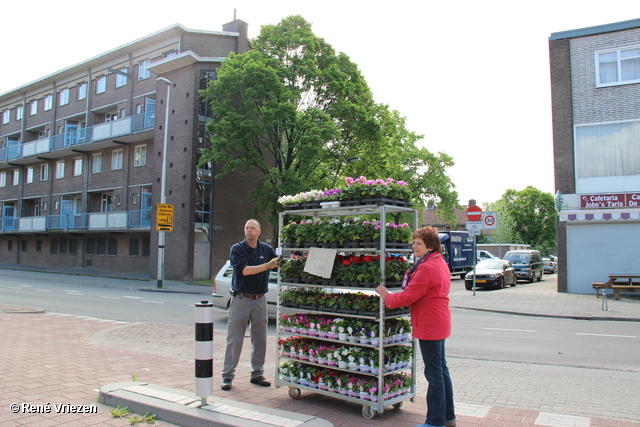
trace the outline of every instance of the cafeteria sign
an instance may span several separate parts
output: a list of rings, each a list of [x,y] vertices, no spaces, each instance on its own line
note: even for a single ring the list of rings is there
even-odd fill
[[[157,217],[157,231],[173,231],[174,208],[174,204],[164,204],[158,203],[157,206],[156,219]]]
[[[580,196],[581,208],[592,209],[611,208],[640,207],[640,193],[619,193],[617,194],[602,194],[582,195]]]

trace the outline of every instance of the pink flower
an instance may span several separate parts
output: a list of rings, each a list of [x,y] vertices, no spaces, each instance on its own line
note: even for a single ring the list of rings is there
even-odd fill
[[[352,177],[347,177],[346,179],[345,177],[345,181],[347,185],[347,186],[351,186],[353,184],[354,180]]]
[[[404,186],[408,186],[408,183],[407,183],[403,181],[398,181],[397,184],[404,187]]]

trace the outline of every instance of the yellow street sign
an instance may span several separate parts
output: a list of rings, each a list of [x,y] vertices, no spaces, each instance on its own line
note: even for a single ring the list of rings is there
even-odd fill
[[[162,204],[158,203],[157,206],[156,216],[157,220],[157,225],[156,227],[157,231],[173,231],[174,209],[174,204]]]

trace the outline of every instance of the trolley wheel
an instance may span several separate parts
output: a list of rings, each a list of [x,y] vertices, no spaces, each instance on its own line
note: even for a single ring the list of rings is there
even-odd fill
[[[373,409],[373,408],[367,405],[364,405],[362,409],[362,415],[367,419],[371,419],[375,417],[377,413],[377,411]]]
[[[395,409],[399,409],[403,406],[403,402],[401,401],[402,402],[398,402],[392,405],[393,408]]]
[[[289,387],[289,394],[290,398],[295,399],[299,399],[301,395],[301,392],[299,388],[291,387]]]

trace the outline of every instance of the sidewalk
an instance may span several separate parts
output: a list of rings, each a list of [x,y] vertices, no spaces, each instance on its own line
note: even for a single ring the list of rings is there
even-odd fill
[[[223,355],[219,348],[214,351],[213,396],[209,397],[207,407],[199,409],[200,399],[194,395],[194,346],[192,329],[156,324],[132,324],[85,317],[54,315],[0,304],[0,332],[3,339],[0,354],[3,377],[0,393],[0,426],[39,425],[129,425],[128,419],[113,419],[109,411],[117,405],[126,406],[139,413],[154,412],[164,421],[156,421],[155,425],[168,427],[170,421],[183,425],[276,426],[412,426],[424,422],[426,381],[419,375],[415,402],[405,401],[401,410],[389,408],[369,421],[363,418],[360,405],[305,391],[300,399],[290,399],[287,387],[262,388],[249,383],[249,373],[239,370],[230,392],[220,392],[220,371]],[[457,390],[456,405],[459,427],[473,426],[640,427],[640,404],[635,397],[640,373],[621,372],[615,383],[626,388],[611,388],[610,373],[588,370],[588,382],[584,381],[584,369],[547,366],[539,367],[520,364],[451,358],[449,363]],[[544,281],[496,291],[466,291],[460,280],[454,280],[451,295],[451,308],[492,311],[524,315],[562,317],[580,319],[640,321],[640,300],[622,297],[619,301],[608,299],[609,311],[602,311],[602,300],[592,295],[557,294],[554,281],[547,274]],[[12,403],[36,405],[87,405],[94,413],[24,412],[12,413],[9,409]],[[138,288],[154,292],[186,292],[210,295],[210,287],[167,281],[165,289],[155,289],[155,281],[136,279]],[[485,392],[490,398],[480,405],[465,395],[467,389]],[[267,354],[267,366],[274,366],[276,345],[270,341]],[[239,366],[249,366],[248,338]],[[224,343],[224,333],[215,332],[214,342]],[[544,392],[550,389],[549,378],[553,378],[554,393]],[[622,400],[628,393],[630,401]]]

